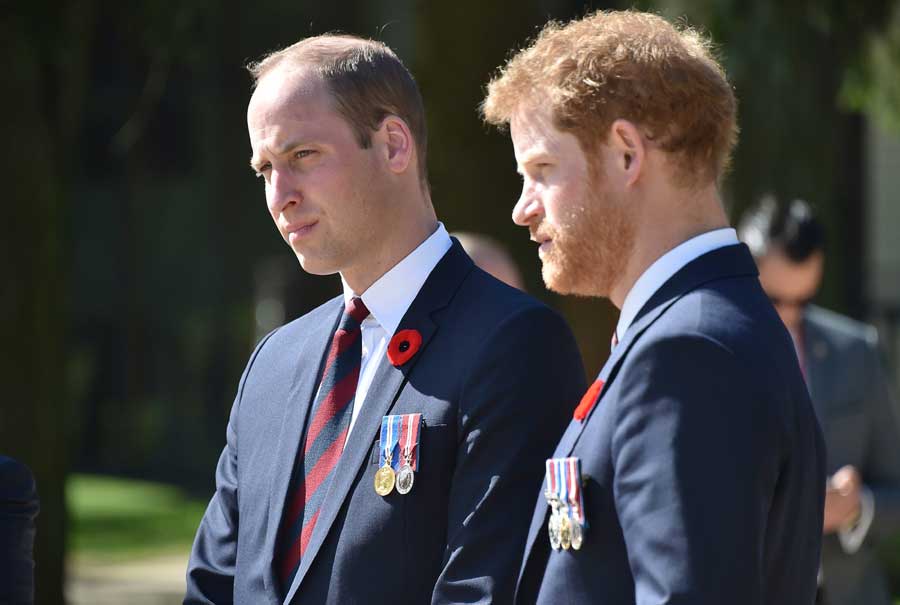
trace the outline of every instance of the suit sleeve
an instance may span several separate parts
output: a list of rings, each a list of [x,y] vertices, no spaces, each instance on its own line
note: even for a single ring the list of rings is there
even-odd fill
[[[238,506],[238,414],[245,383],[258,353],[272,333],[257,346],[241,378],[226,430],[226,444],[220,456],[215,473],[216,488],[198,528],[187,568],[185,605],[213,604],[220,605],[233,603],[234,579],[239,521]]]
[[[728,349],[702,336],[687,335],[657,341],[631,353],[634,361],[623,375],[611,448],[614,470],[613,495],[633,577],[637,605],[722,605],[759,605],[763,598],[764,560],[768,513],[779,474],[780,459],[788,434],[778,410],[788,409],[765,395],[764,387],[755,388],[747,368]],[[812,524],[813,535],[821,530]],[[787,575],[797,570],[779,570]]]
[[[38,499],[34,479],[29,468],[13,459],[0,456],[0,603],[32,603],[34,596],[34,571],[33,546],[35,535],[35,519],[38,513]]]
[[[488,336],[480,353],[474,358],[460,398],[460,444],[449,497],[447,545],[440,574],[433,591],[432,604],[468,603],[511,603],[533,509],[543,477],[544,461],[552,452],[586,386],[582,361],[569,328],[558,315],[544,307],[532,307],[507,319]]]
[[[868,387],[864,404],[867,408],[870,436],[867,446],[864,468],[860,469],[864,482],[872,492],[874,503],[874,517],[869,531],[878,535],[885,535],[900,530],[900,455],[896,452],[900,438],[900,414],[895,397],[885,373],[877,344],[877,337],[873,328],[869,338],[866,366],[870,373],[867,382]]]

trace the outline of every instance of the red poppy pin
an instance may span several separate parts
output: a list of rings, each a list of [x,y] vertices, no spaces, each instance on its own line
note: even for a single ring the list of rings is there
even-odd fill
[[[603,380],[597,379],[588,389],[574,413],[573,418],[580,422],[584,420],[593,408],[597,401],[602,391],[604,384]]]
[[[403,365],[416,354],[420,347],[422,342],[422,336],[417,330],[411,329],[398,331],[391,339],[388,346],[387,355],[393,366],[398,367]]]

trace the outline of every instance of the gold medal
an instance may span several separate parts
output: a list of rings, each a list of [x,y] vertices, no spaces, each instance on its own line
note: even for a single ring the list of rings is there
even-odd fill
[[[391,493],[395,484],[395,474],[390,464],[390,459],[388,459],[382,467],[376,472],[374,480],[374,487],[377,494],[383,497]]]
[[[396,477],[396,488],[399,494],[406,495],[411,491],[414,483],[414,471],[407,461],[399,470]]]
[[[562,549],[569,550],[572,545],[572,523],[568,515],[565,505],[559,515],[559,538]]]
[[[393,491],[395,485],[396,479],[395,471],[393,470],[392,457],[394,446],[396,443],[395,437],[399,437],[394,429],[398,426],[399,417],[393,416],[385,416],[382,420],[381,436],[380,445],[384,462],[382,467],[376,471],[374,479],[374,488],[376,493],[380,496],[385,497]]]

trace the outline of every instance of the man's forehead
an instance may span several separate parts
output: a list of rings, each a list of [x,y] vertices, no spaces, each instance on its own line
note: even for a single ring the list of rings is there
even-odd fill
[[[559,130],[554,123],[551,110],[530,104],[520,106],[512,116],[510,122],[510,130],[517,161],[526,162],[532,157],[545,154],[558,155],[577,142],[573,135]]]
[[[278,136],[278,132],[291,124],[306,123],[321,120],[321,108],[332,106],[331,97],[321,77],[309,70],[301,71],[269,72],[260,80],[248,106],[247,115],[247,122],[251,143],[256,139],[267,139]]]
[[[276,68],[265,74],[258,82],[248,106],[248,120],[252,121],[257,115],[266,115],[285,108],[300,107],[320,98],[326,93],[324,82],[321,77],[309,68]]]

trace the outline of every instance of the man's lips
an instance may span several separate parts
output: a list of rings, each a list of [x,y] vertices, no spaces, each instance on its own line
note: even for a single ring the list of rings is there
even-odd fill
[[[318,220],[309,221],[300,223],[296,223],[288,225],[285,230],[287,234],[289,242],[293,243],[309,235],[318,223]]]
[[[552,240],[549,236],[536,234],[532,234],[530,239],[539,245],[539,251],[545,251],[551,246]]]

